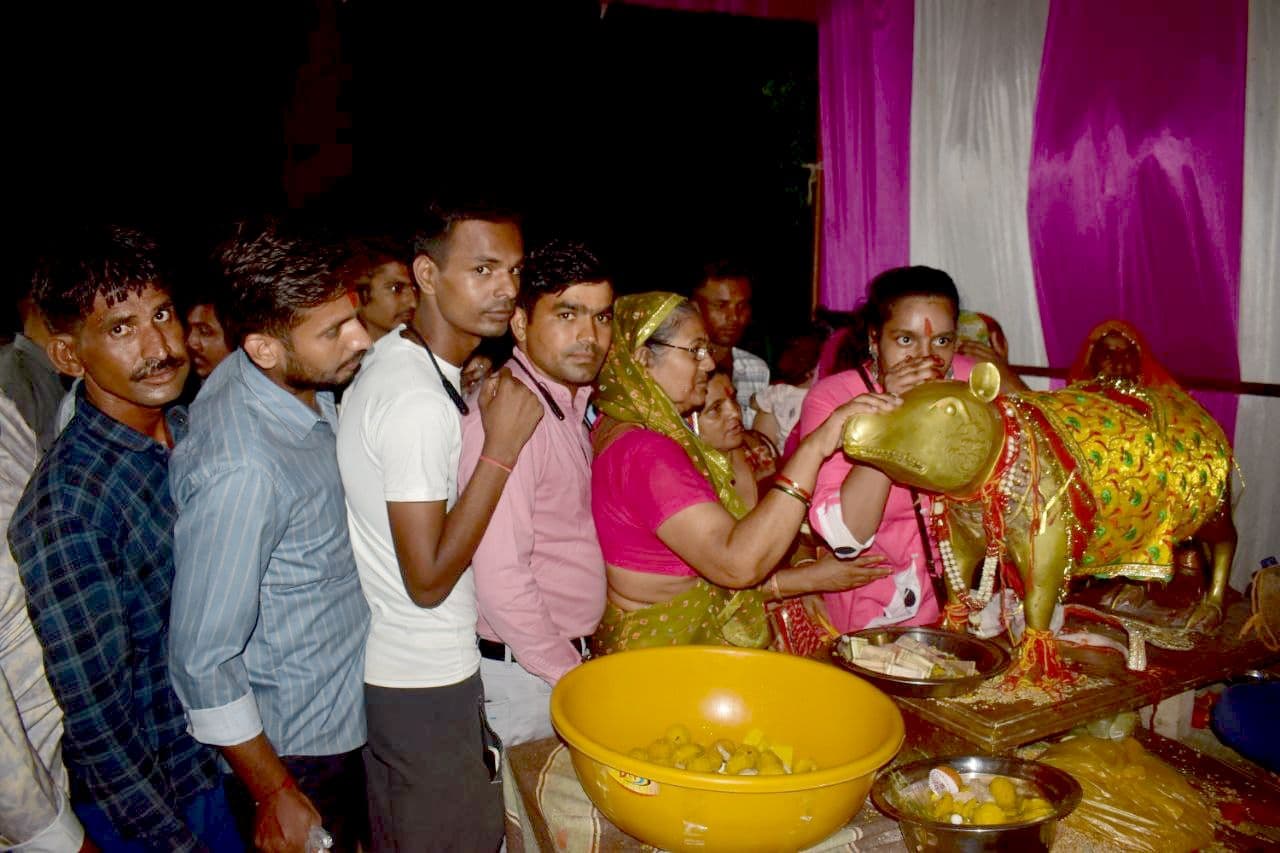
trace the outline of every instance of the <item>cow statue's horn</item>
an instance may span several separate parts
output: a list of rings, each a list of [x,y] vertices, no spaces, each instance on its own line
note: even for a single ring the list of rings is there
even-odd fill
[[[1000,371],[991,362],[980,362],[974,366],[969,378],[969,388],[974,395],[984,402],[989,402],[995,398],[999,392],[1001,383]]]

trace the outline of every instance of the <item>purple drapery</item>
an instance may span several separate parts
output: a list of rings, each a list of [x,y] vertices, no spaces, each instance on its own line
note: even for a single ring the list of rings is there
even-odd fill
[[[1049,12],[1033,134],[1028,218],[1032,256],[1049,363],[1068,364],[1092,326],[1117,317],[1132,322],[1147,335],[1156,358],[1176,374],[1239,380],[1238,322],[1247,0],[1108,0],[1104,2],[1053,0]],[[1236,403],[1233,394],[1197,394],[1231,437],[1234,429]]]
[[[851,310],[863,299],[869,279],[885,269],[907,264],[910,232],[909,205],[910,126],[914,13],[914,0],[826,0],[819,5],[819,69],[821,149],[823,153],[823,230],[821,242],[820,304],[835,310]]]

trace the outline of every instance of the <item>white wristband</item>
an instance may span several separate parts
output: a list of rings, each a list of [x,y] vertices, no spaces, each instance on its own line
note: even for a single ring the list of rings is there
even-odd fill
[[[874,534],[865,542],[860,542],[848,528],[844,521],[842,510],[839,500],[835,500],[813,511],[814,527],[831,548],[839,559],[853,559],[872,545],[875,540]]]

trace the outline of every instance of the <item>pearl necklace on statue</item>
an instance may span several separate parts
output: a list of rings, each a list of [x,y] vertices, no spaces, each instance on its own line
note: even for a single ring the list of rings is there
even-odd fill
[[[959,570],[950,539],[943,539],[937,542],[945,576],[952,592],[959,601],[972,611],[980,610],[986,606],[993,596],[996,571],[999,562],[998,551],[992,554],[990,547],[982,565],[978,591],[974,592],[968,589]],[[937,513],[943,511],[941,502],[935,504]]]
[[[983,525],[987,540],[986,554],[981,568],[977,592],[970,590],[963,579],[948,535],[938,535],[938,546],[946,579],[953,595],[971,611],[980,610],[988,604],[993,596],[1005,534],[1005,520],[1015,498],[1025,496],[1025,491],[1031,484],[1031,470],[1027,460],[1020,465],[1015,464],[1022,449],[1016,416],[1007,403],[1002,407],[1006,428],[1006,439],[995,471],[999,473],[993,485],[984,486],[975,499],[983,500]],[[934,507],[938,528],[941,533],[946,527],[943,502],[935,502]]]

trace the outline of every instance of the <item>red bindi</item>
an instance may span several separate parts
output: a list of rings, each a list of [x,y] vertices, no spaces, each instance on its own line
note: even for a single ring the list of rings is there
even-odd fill
[[[934,333],[932,325],[929,319],[925,317],[924,323],[924,327],[926,334],[927,338],[932,338]]]
[[[360,307],[359,298],[355,290],[352,289],[347,291],[347,295],[353,307],[357,309]]]

